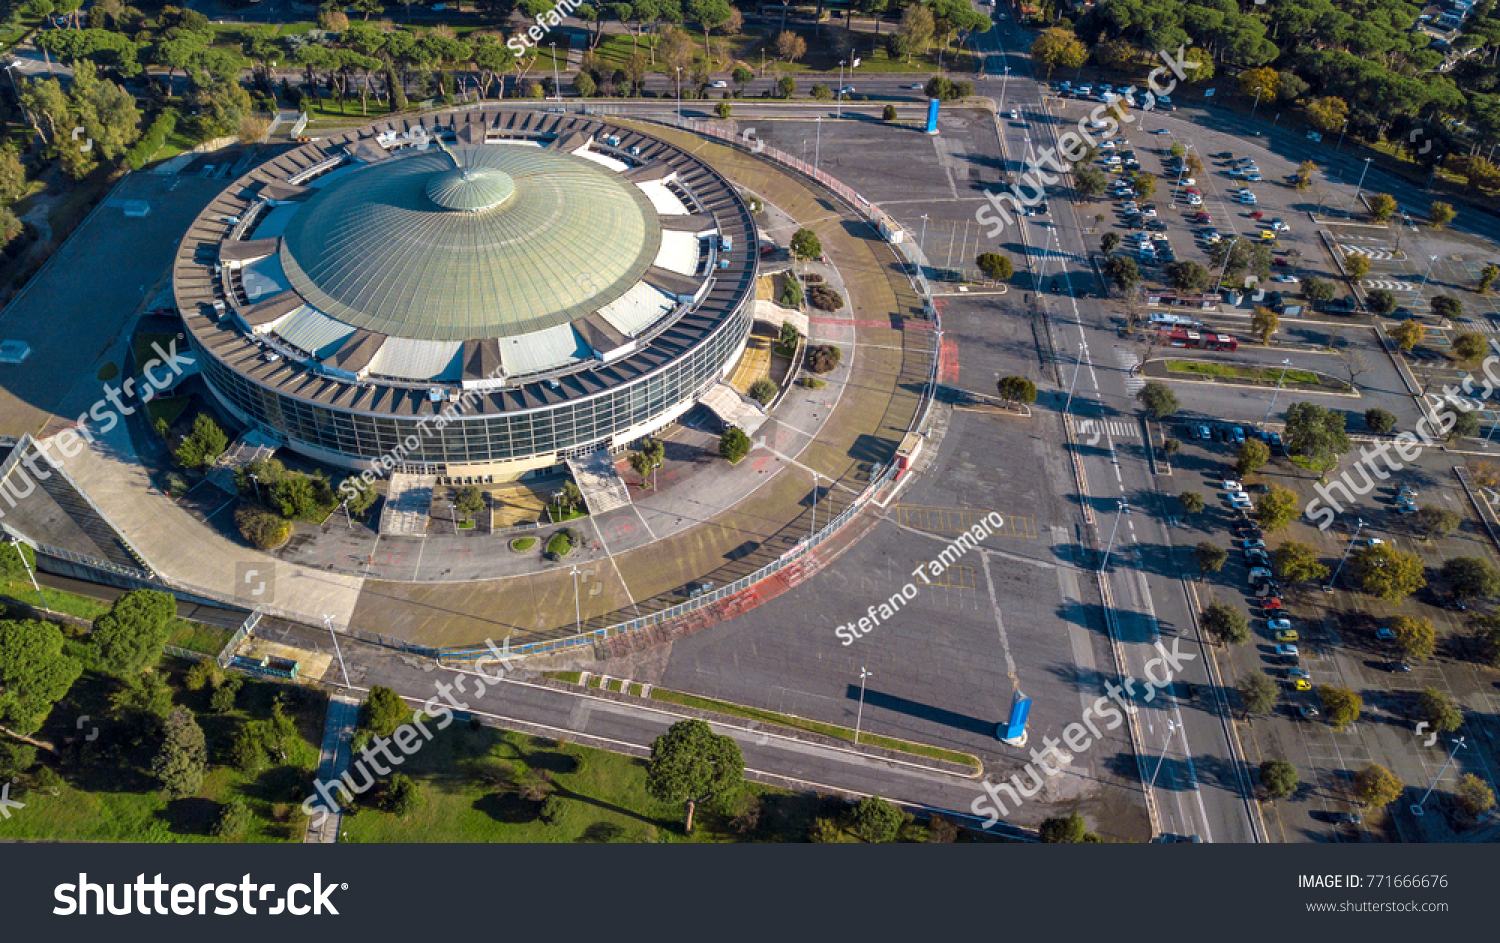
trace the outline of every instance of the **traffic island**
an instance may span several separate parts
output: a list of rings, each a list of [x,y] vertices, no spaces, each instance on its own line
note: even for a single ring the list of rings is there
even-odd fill
[[[1173,358],[1161,358],[1147,362],[1141,370],[1142,376],[1169,381],[1203,382],[1226,386],[1273,389],[1278,387],[1287,391],[1297,391],[1356,397],[1361,395],[1347,383],[1327,375],[1303,369],[1283,369],[1278,366],[1266,366]]]

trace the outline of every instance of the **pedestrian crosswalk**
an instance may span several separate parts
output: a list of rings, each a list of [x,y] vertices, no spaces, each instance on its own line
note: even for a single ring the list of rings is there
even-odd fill
[[[1139,356],[1134,350],[1117,346],[1114,349],[1117,360],[1126,373],[1124,384],[1127,392],[1132,395],[1137,394],[1146,382],[1145,378],[1135,373],[1141,362]]]
[[[1137,440],[1141,438],[1141,432],[1137,423],[1089,418],[1084,418],[1078,421],[1078,434],[1080,439],[1089,445],[1096,445],[1106,432],[1112,440],[1127,439]]]
[[[1397,291],[1408,292],[1416,290],[1416,285],[1408,282],[1388,279],[1365,279],[1360,282],[1361,287],[1369,289],[1383,289],[1391,291]]]
[[[1345,256],[1356,255],[1364,256],[1372,261],[1389,261],[1404,260],[1407,256],[1401,251],[1389,246],[1358,246],[1340,242],[1339,247]]]

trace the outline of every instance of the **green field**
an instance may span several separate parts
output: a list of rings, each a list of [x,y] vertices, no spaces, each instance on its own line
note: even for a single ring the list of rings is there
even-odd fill
[[[192,708],[209,744],[211,766],[201,789],[191,798],[171,802],[162,797],[149,771],[150,751],[136,723],[112,710],[108,702],[117,682],[88,670],[56,708],[40,735],[56,743],[74,734],[75,719],[87,715],[89,728],[98,730],[97,738],[64,748],[61,757],[50,763],[63,777],[56,794],[27,787],[18,797],[26,806],[0,823],[0,840],[196,842],[215,841],[210,832],[222,802],[239,795],[256,815],[243,840],[257,842],[302,841],[306,825],[299,808],[317,763],[326,699],[316,691],[247,678],[232,712],[218,715],[207,709],[208,692],[187,692],[180,685],[188,664],[169,657],[158,669],[169,672],[175,703]],[[238,724],[268,716],[277,694],[293,694],[289,707],[301,735],[286,763],[251,777],[222,764]],[[76,653],[83,646],[69,643]]]
[[[1210,362],[1169,359],[1166,363],[1167,372],[1275,385],[1283,380],[1281,368],[1245,366]],[[1285,385],[1298,386],[1347,388],[1347,384],[1306,370],[1288,369],[1285,373]]]
[[[760,827],[743,837],[729,828],[724,816],[700,809],[691,837],[682,832],[683,805],[656,801],[645,790],[645,760],[486,727],[455,723],[407,760],[402,769],[422,785],[426,803],[404,818],[367,808],[343,819],[344,842],[529,842],[533,843],[795,841],[802,840],[814,816],[825,814],[820,798],[751,786],[763,802]],[[541,803],[522,798],[515,785],[527,768],[547,772],[560,806],[554,823],[540,818]]]
[[[233,633],[230,629],[177,619],[174,623],[166,644],[209,655],[217,655],[228,642]]]

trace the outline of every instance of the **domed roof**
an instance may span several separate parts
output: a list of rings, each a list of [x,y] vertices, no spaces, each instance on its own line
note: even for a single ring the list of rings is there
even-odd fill
[[[449,171],[433,174],[426,183],[425,192],[434,203],[446,209],[461,211],[476,212],[498,206],[515,193],[515,184],[512,178],[502,171],[491,169],[455,168]]]
[[[586,159],[523,144],[430,148],[403,154],[334,177],[297,211],[285,229],[280,261],[292,286],[311,306],[352,326],[398,337],[450,341],[515,336],[562,325],[587,315],[626,293],[654,262],[661,245],[660,221],[647,196],[629,181]]]

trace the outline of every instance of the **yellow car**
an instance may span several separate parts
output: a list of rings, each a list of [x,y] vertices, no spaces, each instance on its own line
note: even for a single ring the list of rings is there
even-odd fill
[[[1277,238],[1277,234],[1270,230],[1261,230],[1260,236],[1263,240],[1270,241],[1275,241]]]
[[[1294,643],[1299,641],[1299,633],[1294,629],[1282,629],[1275,632],[1275,639],[1277,642]]]
[[[1296,691],[1308,691],[1312,689],[1310,681],[1304,678],[1297,678],[1293,680],[1293,686]]]

